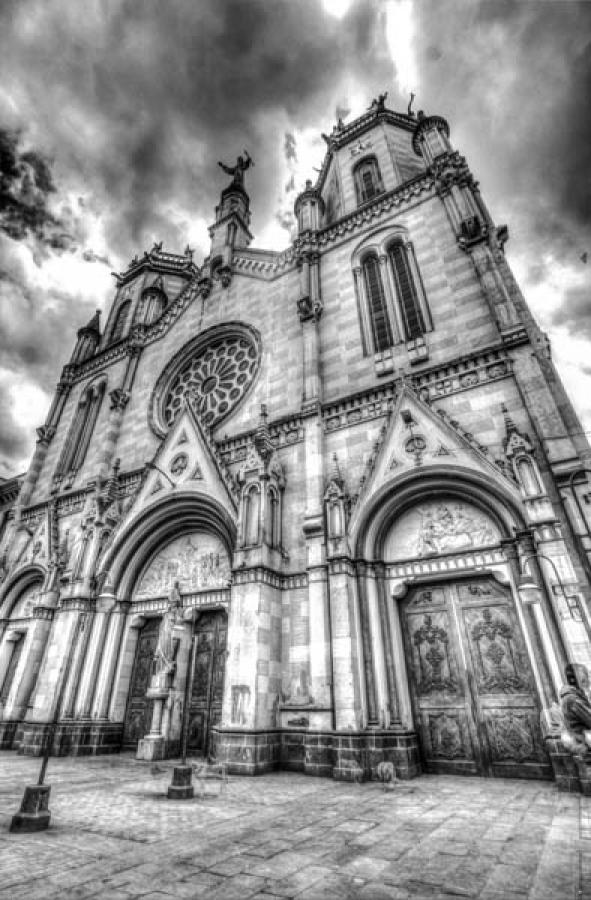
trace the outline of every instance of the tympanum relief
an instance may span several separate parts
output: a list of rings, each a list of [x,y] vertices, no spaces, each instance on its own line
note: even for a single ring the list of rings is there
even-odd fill
[[[228,555],[221,541],[214,536],[205,533],[195,532],[175,540],[157,554],[152,560],[142,576],[135,597],[140,598],[168,595],[177,581],[181,592],[190,592],[227,587],[230,580],[230,563]]]
[[[469,550],[479,547],[494,545],[500,540],[501,535],[495,523],[477,508],[468,503],[453,500],[442,500],[420,504],[402,515],[395,523],[385,543],[384,558],[388,561],[394,561]]]

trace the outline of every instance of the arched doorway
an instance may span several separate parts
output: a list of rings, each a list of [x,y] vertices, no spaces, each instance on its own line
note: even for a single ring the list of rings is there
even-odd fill
[[[532,671],[524,639],[509,589],[488,576],[423,584],[411,589],[400,605],[407,674],[415,722],[425,771],[435,773],[492,775],[500,777],[546,777],[549,773],[539,727],[540,710]]]
[[[31,654],[31,637],[29,633],[33,624],[33,610],[38,601],[42,580],[40,574],[36,569],[23,575],[8,593],[4,605],[8,615],[8,621],[0,645],[0,747],[6,749],[13,746],[19,725],[26,714],[36,684],[40,661],[40,652]]]
[[[212,728],[221,721],[227,641],[227,616],[225,610],[212,610],[201,613],[196,622],[194,631],[195,647],[194,667],[189,712],[188,739],[188,749],[191,754],[206,756],[212,754]]]
[[[423,769],[430,772],[540,778],[553,777],[541,735],[539,715],[550,685],[544,653],[548,650],[528,612],[523,610],[514,587],[517,571],[505,548],[514,548],[514,529],[523,530],[525,523],[520,497],[507,486],[466,468],[449,469],[439,465],[406,474],[377,489],[354,525],[353,537],[358,557],[364,560],[359,581],[364,687],[363,699],[367,718],[416,735]]]
[[[227,631],[227,616],[224,608],[220,608],[230,580],[230,558],[224,542],[216,535],[204,529],[187,533],[175,538],[153,553],[137,580],[132,596],[132,610],[140,615],[124,719],[122,747],[133,750],[151,728],[153,703],[147,695],[154,668],[154,659],[160,631],[161,616],[172,590],[180,592],[182,607],[176,627],[175,663],[166,710],[165,726],[170,747],[178,746],[180,724],[188,678],[193,682],[189,702],[189,748],[192,753],[207,754],[210,750],[212,728],[220,720],[226,653]],[[189,671],[190,651],[193,635],[196,642],[193,657],[193,675]]]

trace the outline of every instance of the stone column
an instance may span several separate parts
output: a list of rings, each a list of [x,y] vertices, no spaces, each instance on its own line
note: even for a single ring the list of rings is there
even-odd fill
[[[91,601],[87,599],[77,598],[62,600],[62,608],[79,612],[73,637],[75,645],[72,649],[66,683],[62,700],[62,707],[60,711],[60,718],[72,718],[76,694],[78,689],[82,670],[85,662],[86,651],[92,625],[92,618]]]
[[[390,725],[400,725],[399,700],[396,679],[396,666],[394,660],[394,646],[390,615],[388,608],[389,602],[385,582],[385,572],[383,564],[376,564],[375,568],[378,597],[378,606],[384,643],[384,653],[388,691],[390,714]]]
[[[373,678],[375,689],[376,715],[377,721],[383,728],[390,720],[390,709],[384,651],[384,637],[379,607],[379,600],[376,579],[376,574],[372,566],[366,566],[363,577],[364,581],[364,589],[363,593],[367,607],[369,631],[369,651],[371,655],[371,662]]]
[[[540,605],[543,617],[543,621],[549,637],[548,653],[550,657],[550,668],[553,669],[552,663],[557,666],[562,678],[567,660],[565,644],[551,596],[547,585],[537,556],[532,533],[528,531],[523,531],[516,534],[518,546],[524,561],[529,565],[534,579],[540,588]]]
[[[106,634],[111,611],[114,606],[114,601],[109,598],[97,600],[89,637],[84,668],[81,674],[77,691],[74,712],[76,718],[87,718],[90,714],[92,698],[105,647]]]
[[[530,644],[533,650],[532,667],[537,674],[541,695],[541,701],[544,707],[549,707],[557,698],[557,691],[556,676],[558,672],[558,664],[553,651],[550,635],[545,623],[539,604],[522,603],[523,616]],[[517,541],[514,539],[503,539],[501,543],[515,582],[517,585],[521,572],[519,563]],[[515,602],[520,603],[520,597]]]
[[[310,670],[311,692],[315,706],[332,707],[332,674],[331,667],[327,573],[326,564],[308,568],[309,625],[310,635]],[[333,716],[325,715],[324,727],[330,727]]]
[[[329,562],[329,585],[333,671],[333,687],[335,711],[335,725],[337,730],[358,729],[368,713],[362,694],[362,662],[359,645],[360,628],[359,605],[354,572],[350,561],[342,559],[336,559]]]
[[[119,665],[120,676],[123,662],[122,649],[124,645],[124,628],[128,611],[132,604],[128,601],[114,601],[112,597],[104,596],[98,599],[106,605],[110,602],[114,602],[106,628],[106,635],[100,656],[99,666],[91,708],[92,719],[105,719],[112,710],[112,718],[117,719],[113,709],[116,705],[117,698],[114,694],[115,674]],[[135,623],[135,629],[129,621],[127,630],[128,636],[134,636],[133,647],[127,648],[130,660],[126,659],[125,663],[131,676],[138,632],[145,620]],[[121,719],[124,713],[126,699],[125,695]]]
[[[55,610],[55,627],[52,628],[47,647],[39,672],[38,681],[33,710],[29,719],[36,722],[48,722],[52,720],[55,712],[61,678],[64,674],[64,664],[76,639],[80,614],[79,610],[66,607]]]
[[[4,712],[5,718],[23,718],[27,713],[27,708],[33,691],[37,685],[33,710],[27,717],[39,721],[47,721],[49,714],[46,710],[46,706],[49,701],[49,689],[41,677],[45,669],[44,654],[46,650],[54,616],[54,609],[38,605],[33,611],[33,619],[24,638],[25,642]]]
[[[8,631],[2,642],[0,649],[0,693],[1,693],[15,647],[19,640],[24,640],[24,636],[21,632],[13,631]]]

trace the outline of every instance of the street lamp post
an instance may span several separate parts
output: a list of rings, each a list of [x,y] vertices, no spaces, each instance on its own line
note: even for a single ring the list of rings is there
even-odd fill
[[[186,682],[181,732],[181,765],[173,767],[173,777],[167,791],[167,796],[171,799],[192,799],[194,795],[194,788],[192,782],[192,766],[187,764],[187,752],[189,721],[189,710],[191,701],[194,677],[194,668],[196,652],[197,636],[194,632],[194,621],[192,617],[192,639],[188,670]]]
[[[41,766],[37,783],[33,785],[26,785],[20,809],[11,819],[10,832],[24,833],[41,831],[48,828],[51,816],[48,806],[51,786],[45,784],[45,777],[49,758],[53,744],[62,709],[62,705],[74,650],[77,643],[80,630],[79,622],[76,634],[70,645],[69,651],[66,655],[60,675],[59,688],[53,716],[45,736]]]

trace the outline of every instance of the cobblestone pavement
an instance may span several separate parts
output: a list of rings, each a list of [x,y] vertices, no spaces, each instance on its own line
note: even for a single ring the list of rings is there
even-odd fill
[[[231,777],[225,788],[220,781],[207,781],[205,795],[190,801],[170,801],[165,797],[172,763],[159,763],[160,772],[126,754],[118,757],[50,759],[47,780],[51,785],[52,826],[44,833],[19,836],[7,832],[12,814],[18,809],[25,784],[35,782],[40,761],[4,751],[0,755],[0,897],[12,900],[106,898],[110,900],[188,898],[231,900],[290,898],[305,900],[472,897],[484,900],[578,900],[591,896],[591,799],[559,793],[551,783],[430,776],[398,784],[393,792],[384,792],[378,783],[350,784],[280,772],[256,779]]]

